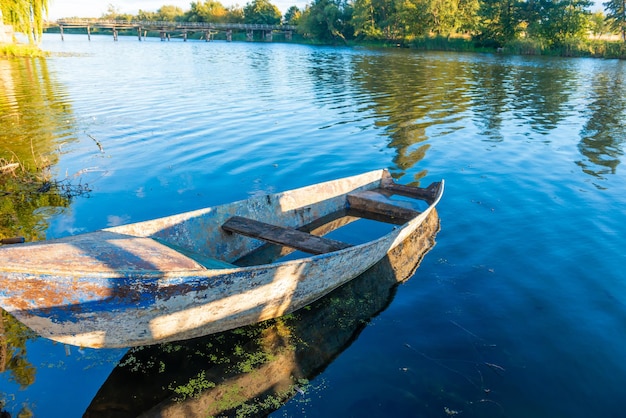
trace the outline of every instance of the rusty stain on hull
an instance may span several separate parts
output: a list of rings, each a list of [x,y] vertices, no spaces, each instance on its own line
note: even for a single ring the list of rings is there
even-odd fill
[[[395,186],[386,170],[373,172],[284,192],[153,220],[55,240],[0,248],[0,305],[42,336],[64,343],[86,347],[126,347],[192,338],[276,317],[303,307],[364,272],[414,232],[434,208],[443,193],[443,181],[426,189],[410,188],[399,189],[401,194],[416,189],[418,197],[427,201],[429,207],[379,239],[339,250],[289,261],[240,267],[234,264],[238,259],[266,245],[263,241],[224,231],[221,227],[229,218],[236,216],[270,224],[322,234],[353,220],[331,222],[325,226],[315,225],[318,220],[349,208],[348,194]]]

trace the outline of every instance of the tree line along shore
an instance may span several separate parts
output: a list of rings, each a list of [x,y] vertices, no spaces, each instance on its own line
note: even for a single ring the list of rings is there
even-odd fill
[[[398,46],[427,50],[494,52],[524,55],[543,55],[618,58],[626,59],[626,12],[622,0],[610,0],[603,4],[604,12],[591,10],[594,4],[591,0],[329,0],[313,0],[302,9],[292,5],[283,15],[277,7],[268,0],[253,0],[244,6],[225,6],[218,1],[209,0],[202,2],[191,2],[188,10],[166,4],[155,11],[140,11],[135,15],[121,13],[113,4],[98,18],[107,20],[236,23],[277,25],[286,24],[297,26],[297,34],[291,42],[379,46]],[[30,44],[37,44],[43,31],[48,5],[48,0],[0,0],[0,22],[13,25],[15,30],[27,34]],[[0,54],[15,55],[15,48],[4,46]],[[34,55],[32,48],[27,55]]]

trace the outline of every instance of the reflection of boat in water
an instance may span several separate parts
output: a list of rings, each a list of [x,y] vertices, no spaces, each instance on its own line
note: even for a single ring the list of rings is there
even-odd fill
[[[354,341],[370,319],[386,308],[393,298],[397,284],[409,278],[414,272],[423,257],[432,247],[439,228],[439,218],[433,210],[419,228],[384,258],[360,276],[307,307],[287,316],[234,330],[182,342],[131,348],[112,372],[92,401],[84,417],[180,417],[231,416],[236,414],[248,416],[261,416],[277,409],[300,390],[300,386],[317,375]]]
[[[397,185],[385,169],[279,193],[253,197],[246,200],[55,240],[0,247],[0,306],[43,337],[69,344],[94,348],[139,346],[193,338],[275,318],[305,306],[364,272],[419,227],[438,202],[443,192],[443,181],[424,188]],[[248,258],[266,243],[308,253],[298,258],[251,262]],[[381,232],[366,242],[338,239],[333,233],[342,234],[346,226],[375,221]]]

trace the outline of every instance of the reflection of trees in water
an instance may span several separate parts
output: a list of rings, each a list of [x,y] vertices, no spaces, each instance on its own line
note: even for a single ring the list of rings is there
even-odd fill
[[[588,119],[581,133],[581,140],[577,147],[585,159],[576,162],[585,173],[600,178],[607,174],[615,174],[617,168],[624,153],[622,146],[626,138],[626,128],[624,122],[626,115],[626,89],[624,85],[623,68],[623,62],[617,62],[614,72],[605,71],[596,74],[591,84],[591,96],[593,101],[587,107]]]
[[[538,133],[545,134],[556,128],[567,114],[566,104],[572,91],[575,91],[575,76],[567,69],[542,64],[526,66],[509,62],[501,63],[488,62],[490,63],[479,63],[474,66],[472,75],[475,87],[472,96],[475,123],[482,128],[482,132],[489,140],[499,142],[503,140],[501,129],[507,118],[520,121]]]
[[[12,380],[24,388],[33,383],[35,379],[35,369],[26,358],[26,342],[36,336],[32,331],[3,310],[0,309],[0,373],[9,372]]]
[[[429,145],[423,143],[428,140],[461,128],[454,123],[462,119],[462,114],[468,107],[468,93],[469,89],[467,62],[455,59],[445,59],[445,55],[425,55],[398,53],[363,56],[354,66],[361,88],[369,92],[369,100],[373,102],[371,110],[375,112],[377,119],[377,126],[383,127],[391,138],[388,147],[396,150],[393,170],[403,173],[410,170],[424,158]],[[414,182],[425,176],[425,172],[414,174]],[[393,177],[400,178],[401,174],[396,173]]]
[[[472,79],[475,80],[476,91],[472,95],[474,122],[476,125],[482,128],[482,133],[489,141],[500,142],[503,140],[501,129],[504,117],[503,114],[507,109],[510,98],[508,85],[510,68],[504,65],[494,63],[490,65],[483,65],[477,64],[472,67]]]
[[[0,309],[0,373],[9,373],[8,380],[17,383],[22,390],[34,383],[36,370],[28,360],[26,354],[26,344],[28,340],[37,337],[33,332],[18,321],[14,319],[11,315]],[[27,417],[32,416],[32,412],[27,404],[22,404],[21,409],[17,415],[19,417]],[[0,417],[10,416],[6,409],[5,399],[0,399]]]
[[[61,138],[67,140],[71,130],[72,115],[70,106],[62,99],[65,95],[48,70],[45,58],[26,58],[14,60],[0,60],[0,166],[19,165],[18,169],[0,170],[0,238],[21,235],[30,241],[44,238],[44,232],[47,226],[46,219],[51,207],[66,207],[74,192],[70,185],[53,181],[49,170],[58,160],[58,149]]]
[[[572,92],[576,91],[577,74],[565,68],[547,63],[540,62],[535,66],[518,66],[512,68],[511,83],[509,89],[511,107],[517,119],[524,121],[535,131],[542,134],[547,134],[558,127],[559,123],[569,114],[566,105]]]

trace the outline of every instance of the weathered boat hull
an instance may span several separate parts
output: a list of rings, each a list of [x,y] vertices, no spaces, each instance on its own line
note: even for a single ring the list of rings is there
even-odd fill
[[[98,391],[84,414],[84,418],[178,417],[241,416],[241,410],[256,411],[245,416],[266,416],[300,391],[306,391],[306,382],[311,381],[351,344],[371,320],[391,303],[398,284],[410,278],[426,253],[435,245],[435,238],[439,228],[439,220],[435,210],[428,217],[414,233],[363,274],[310,305],[311,309],[303,309],[280,319],[182,342],[133,348],[126,353]],[[194,389],[193,393],[187,393],[182,397],[178,388]],[[200,376],[209,384],[203,386],[194,383]]]
[[[226,232],[219,227],[233,216],[241,216],[295,229],[346,207],[346,195],[353,191],[374,189],[390,179],[387,172],[383,170],[272,195],[255,197],[248,200],[58,240],[4,247],[0,249],[0,305],[43,337],[64,343],[86,347],[127,347],[187,339],[230,329],[276,317],[303,307],[364,272],[408,236],[421,224],[440,198],[442,191],[440,186],[426,210],[405,224],[376,240],[337,251],[280,263],[238,267],[230,263],[264,244],[257,240]],[[194,259],[189,254],[201,255]]]

